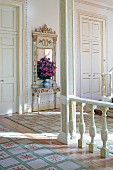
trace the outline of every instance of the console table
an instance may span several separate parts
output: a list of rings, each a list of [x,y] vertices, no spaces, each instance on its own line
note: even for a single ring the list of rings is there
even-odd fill
[[[37,99],[38,109],[38,113],[39,115],[39,111],[40,99],[40,94],[43,93],[54,93],[54,108],[56,108],[56,96],[57,92],[60,92],[60,87],[59,86],[55,86],[47,88],[38,86],[36,85],[32,85],[32,91],[33,103],[34,101],[34,97],[36,93],[37,95]]]

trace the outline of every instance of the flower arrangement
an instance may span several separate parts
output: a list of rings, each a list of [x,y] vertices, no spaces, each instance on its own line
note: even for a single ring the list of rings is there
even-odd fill
[[[38,61],[37,62],[37,74],[39,78],[45,80],[45,79],[49,79],[55,75],[56,65],[55,67],[55,62],[51,61],[50,62],[50,58],[44,57],[42,58]]]

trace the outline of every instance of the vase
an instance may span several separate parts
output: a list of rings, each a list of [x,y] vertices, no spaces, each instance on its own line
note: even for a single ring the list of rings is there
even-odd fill
[[[49,88],[50,86],[50,79],[46,79],[43,81],[43,85],[45,88]]]

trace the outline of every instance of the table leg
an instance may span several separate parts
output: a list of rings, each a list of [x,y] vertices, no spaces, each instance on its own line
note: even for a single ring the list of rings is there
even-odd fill
[[[56,110],[56,94],[58,93],[54,92],[54,107]]]
[[[33,112],[33,107],[35,95],[36,94],[32,93],[32,110]]]
[[[38,110],[38,115],[39,113],[39,108],[40,100],[40,96],[41,95],[37,94],[37,98]]]

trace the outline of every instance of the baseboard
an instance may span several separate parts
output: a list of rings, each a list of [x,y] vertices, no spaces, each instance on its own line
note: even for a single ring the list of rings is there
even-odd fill
[[[51,105],[39,105],[39,110],[41,111],[48,110],[55,109],[53,104]],[[33,107],[32,111],[35,112],[39,111],[38,110],[38,106],[33,106]],[[60,103],[58,104],[56,104],[56,109],[60,108]]]

